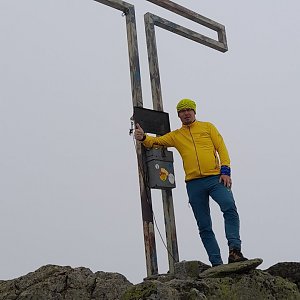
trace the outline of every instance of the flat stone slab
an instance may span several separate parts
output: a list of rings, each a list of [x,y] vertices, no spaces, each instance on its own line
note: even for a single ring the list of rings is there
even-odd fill
[[[255,258],[257,259],[251,259],[246,261],[220,265],[221,266],[212,267],[200,273],[198,277],[202,278],[223,277],[230,274],[237,273],[245,273],[251,270],[256,268],[258,266],[263,262],[263,259],[259,258]]]

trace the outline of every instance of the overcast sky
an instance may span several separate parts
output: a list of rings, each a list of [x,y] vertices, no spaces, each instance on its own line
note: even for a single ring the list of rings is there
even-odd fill
[[[133,283],[140,282],[146,275],[141,212],[136,159],[133,139],[128,135],[132,106],[125,21],[121,12],[91,0],[0,0],[0,232],[1,240],[0,263],[0,280],[15,278],[48,264],[83,266],[95,271],[121,272]],[[241,234],[244,255],[250,258],[263,257],[262,270],[282,261],[299,261],[300,246],[299,229],[299,173],[300,165],[298,155],[300,130],[299,111],[300,43],[299,0],[207,1],[177,0],[176,2],[226,26],[229,52],[221,53],[158,28],[157,38],[164,108],[169,113],[172,130],[180,126],[175,107],[180,98],[193,98],[197,103],[197,119],[213,122],[222,134],[230,154],[232,163],[233,190],[241,220]],[[186,193],[181,159],[174,149],[177,188],[173,191],[180,260],[198,260],[209,263],[200,239]],[[215,38],[215,33],[143,0],[129,0],[136,8],[144,106],[152,109],[144,31],[143,14],[150,12]],[[224,235],[223,218],[217,206],[212,202],[213,225],[222,250],[223,261],[227,261],[228,251]],[[161,196],[160,191],[153,191],[152,198],[160,231],[164,233]],[[156,233],[159,273],[168,272],[166,251]]]

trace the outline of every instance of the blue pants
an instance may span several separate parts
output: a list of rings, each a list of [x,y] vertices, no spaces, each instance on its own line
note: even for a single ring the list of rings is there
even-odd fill
[[[200,236],[208,255],[210,261],[212,265],[222,264],[222,260],[219,247],[212,228],[212,223],[209,204],[209,196],[218,203],[223,214],[225,225],[225,232],[228,243],[229,249],[241,249],[241,242],[239,234],[239,217],[231,189],[227,188],[223,184],[219,182],[220,175],[215,175],[193,180],[186,183],[186,186],[190,204],[197,222]]]

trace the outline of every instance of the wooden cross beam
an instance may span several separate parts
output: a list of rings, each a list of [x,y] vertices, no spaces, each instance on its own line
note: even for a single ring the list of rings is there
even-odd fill
[[[129,59],[131,82],[132,100],[133,106],[143,107],[142,91],[141,82],[140,68],[138,47],[136,25],[135,10],[134,6],[130,4],[123,1],[117,0],[93,0],[95,1],[121,11],[123,12],[126,18],[126,23],[128,46]]]

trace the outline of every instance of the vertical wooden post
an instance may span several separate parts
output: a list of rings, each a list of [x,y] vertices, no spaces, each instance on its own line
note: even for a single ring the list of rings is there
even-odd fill
[[[141,203],[143,226],[144,241],[146,262],[147,276],[154,275],[158,273],[157,255],[156,250],[155,235],[153,217],[152,207],[151,192],[146,182],[145,150],[141,144],[137,142],[137,147],[136,152],[137,156]],[[128,47],[130,72],[131,81],[132,101],[133,106],[143,107],[141,80],[139,57],[136,25],[135,10],[133,5],[120,0],[93,0],[119,10],[123,12],[126,18],[126,23]]]
[[[162,190],[162,195],[164,214],[165,227],[166,231],[166,236],[168,252],[169,271],[173,274],[174,272],[174,264],[179,261],[179,255],[178,251],[177,238],[175,220],[174,208],[173,203],[172,190],[170,189],[168,190]]]
[[[158,268],[156,248],[152,205],[151,192],[146,181],[145,148],[139,143],[137,143],[137,153],[138,167],[140,191],[143,226],[145,253],[146,259],[147,277],[158,273]],[[136,25],[134,6],[131,6],[125,13],[126,17],[127,31],[128,47],[130,68],[132,91],[132,96],[133,106],[138,106],[143,107],[142,93],[140,69],[138,47]]]
[[[153,110],[163,111],[163,106],[160,81],[157,50],[154,23],[147,13],[145,16],[145,26],[147,45],[150,76],[151,83]],[[162,197],[164,214],[165,226],[167,245],[168,255],[169,269],[170,273],[174,273],[174,264],[179,261],[179,257],[177,239],[175,220],[173,200],[172,193],[172,189],[168,190],[162,190]]]

